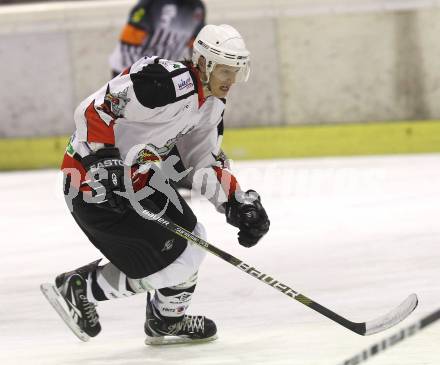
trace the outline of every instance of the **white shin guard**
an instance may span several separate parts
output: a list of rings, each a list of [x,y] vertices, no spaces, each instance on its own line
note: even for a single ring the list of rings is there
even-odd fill
[[[151,300],[152,304],[162,316],[170,318],[177,318],[184,315],[190,303],[196,285],[197,277],[197,272],[186,282],[176,286],[156,290],[154,295]]]

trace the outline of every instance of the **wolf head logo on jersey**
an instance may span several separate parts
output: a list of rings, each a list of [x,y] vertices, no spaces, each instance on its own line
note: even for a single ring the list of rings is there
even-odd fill
[[[106,94],[104,98],[104,103],[99,107],[114,118],[124,118],[123,111],[127,104],[131,99],[127,97],[128,87],[122,91],[117,93],[111,93],[108,84]]]

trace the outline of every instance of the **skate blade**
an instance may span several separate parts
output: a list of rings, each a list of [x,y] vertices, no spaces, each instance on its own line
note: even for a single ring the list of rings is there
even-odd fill
[[[218,338],[217,334],[210,337],[202,339],[191,339],[186,337],[172,336],[167,336],[155,337],[147,336],[145,340],[145,344],[151,346],[165,346],[169,345],[188,344],[197,344],[214,341]]]
[[[90,337],[80,329],[80,328],[69,314],[69,310],[66,303],[64,299],[61,295],[56,287],[53,284],[45,283],[40,285],[40,289],[43,294],[48,301],[52,306],[61,318],[71,330],[80,340],[85,342],[89,341]]]

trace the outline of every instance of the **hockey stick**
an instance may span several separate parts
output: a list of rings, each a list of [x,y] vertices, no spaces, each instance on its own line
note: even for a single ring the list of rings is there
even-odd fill
[[[371,321],[358,323],[350,321],[291,288],[272,277],[268,275],[211,244],[174,223],[164,216],[157,215],[149,210],[144,208],[142,213],[147,219],[154,220],[163,227],[177,235],[191,242],[222,259],[253,277],[270,286],[314,310],[346,328],[360,335],[371,335],[385,330],[399,323],[412,313],[417,306],[418,302],[416,294],[412,294],[403,302],[397,307],[389,313]]]
[[[418,321],[410,326],[407,327],[375,344],[352,357],[339,364],[340,365],[356,365],[367,360],[376,355],[412,336],[419,332],[428,326],[440,319],[440,309],[436,311]]]

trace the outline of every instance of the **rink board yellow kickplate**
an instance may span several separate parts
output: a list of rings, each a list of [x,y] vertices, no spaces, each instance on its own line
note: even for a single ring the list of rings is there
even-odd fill
[[[33,169],[52,168],[60,166],[68,140],[66,135],[61,137],[53,137],[13,139],[0,139],[0,170],[14,170]]]
[[[407,122],[367,123],[343,125],[338,124],[328,125],[243,128],[226,128],[222,147],[229,157],[236,160],[337,156],[374,155],[389,154],[424,153],[440,152],[440,121],[413,121]],[[66,145],[68,140],[68,136],[21,139],[0,139],[0,170],[13,170],[51,168],[56,168],[60,166]]]
[[[223,141],[223,148],[229,157],[235,160],[307,157],[342,156],[397,154],[440,152],[440,121],[415,121],[407,122],[367,123],[360,124],[340,125],[294,126],[272,128],[226,129]]]

